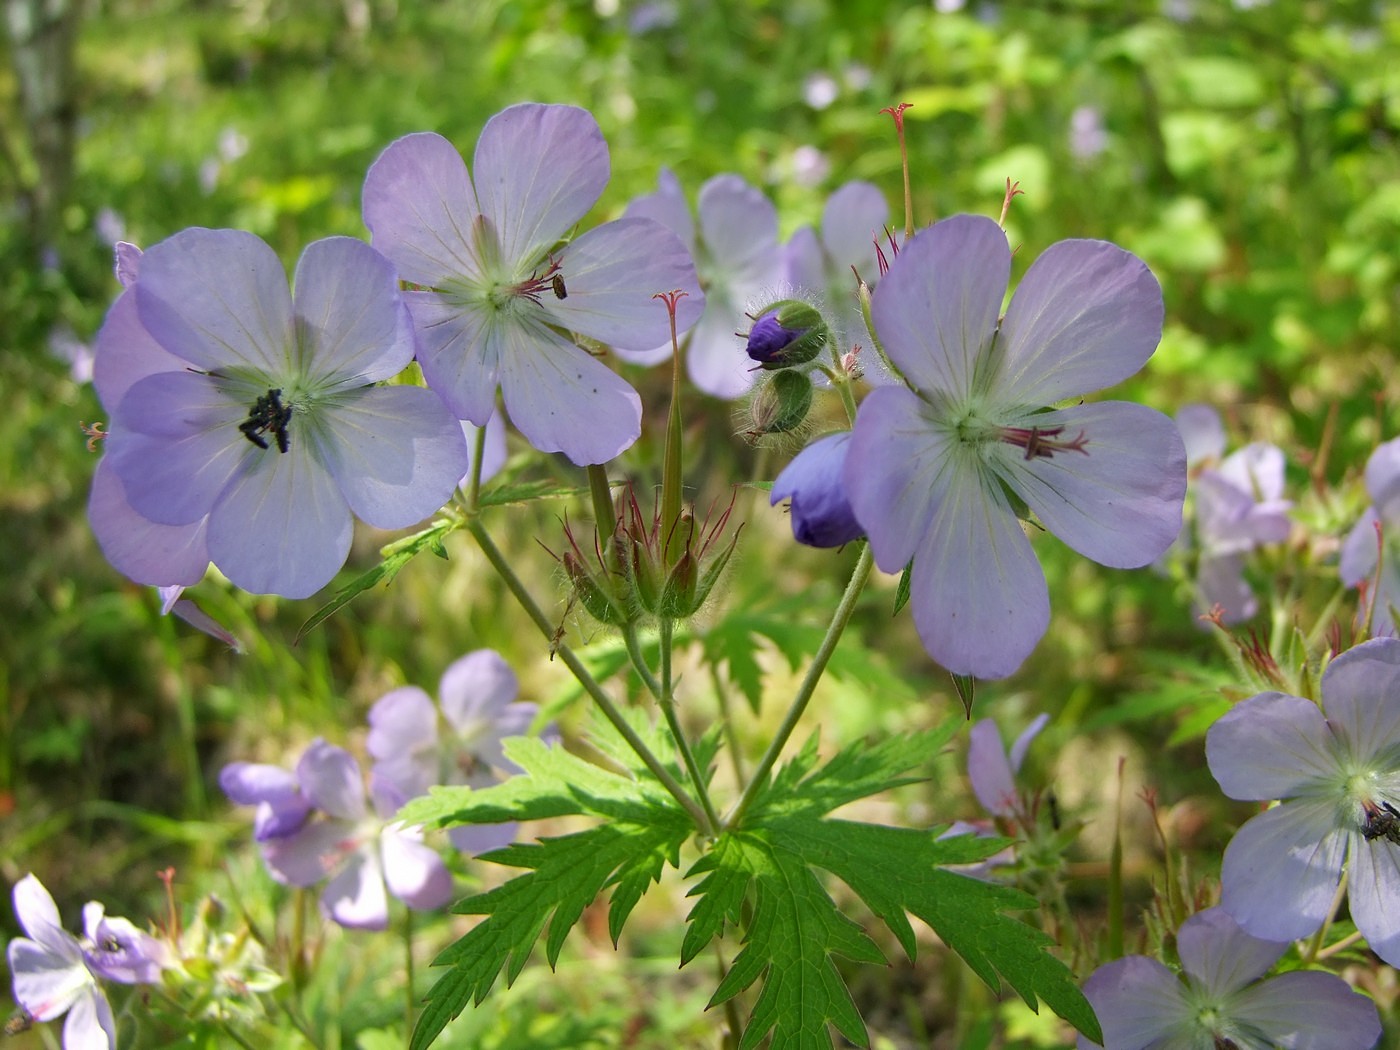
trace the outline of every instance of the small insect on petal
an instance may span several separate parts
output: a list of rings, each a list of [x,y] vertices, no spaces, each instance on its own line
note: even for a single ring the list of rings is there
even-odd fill
[[[1400,811],[1389,802],[1382,800],[1378,805],[1374,804],[1365,807],[1365,819],[1361,827],[1362,834],[1368,842],[1382,837],[1395,844],[1400,845]]]
[[[557,299],[562,300],[567,298],[567,290],[563,276],[559,273],[554,273],[551,283],[553,292]]]

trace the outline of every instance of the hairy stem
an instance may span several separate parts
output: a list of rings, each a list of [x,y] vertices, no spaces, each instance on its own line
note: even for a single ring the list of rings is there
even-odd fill
[[[615,704],[569,646],[560,642],[553,650],[613,726],[656,778],[687,812],[698,828],[707,834],[711,832],[708,815],[686,792],[684,788],[662,764],[627,722]],[[478,519],[471,519],[466,526],[488,560],[521,606],[546,639],[553,639],[555,631],[554,625],[540,608]]]
[[[661,692],[659,704],[675,744],[681,755],[700,803],[704,810],[708,821],[707,834],[715,835],[722,824],[709,796],[705,778],[680,722],[674,691],[672,668],[672,637],[673,623],[669,618],[662,618],[660,626],[661,679]]]
[[[873,557],[867,543],[861,554],[828,628],[809,666],[792,704],[748,784],[737,806],[724,824],[726,828],[740,826],[744,815],[764,786],[783,749],[803,714],[852,615],[859,597],[870,575],[873,565]]]

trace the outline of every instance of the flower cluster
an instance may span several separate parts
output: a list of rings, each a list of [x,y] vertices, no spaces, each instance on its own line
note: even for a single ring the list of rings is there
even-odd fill
[[[281,261],[253,234],[232,230],[186,229],[144,252],[119,245],[118,274],[124,287],[97,337],[93,380],[110,420],[106,451],[94,479],[88,513],[101,548],[115,567],[141,584],[189,586],[213,563],[235,584],[250,591],[305,598],[327,584],[347,559],[354,517],[384,530],[407,527],[438,511],[450,498],[471,463],[459,420],[492,428],[484,474],[504,455],[495,409],[498,388],[510,419],[535,447],[589,465],[615,457],[639,436],[641,407],[634,390],[575,341],[579,338],[637,351],[662,343],[671,325],[651,293],[680,288],[679,322],[692,326],[704,305],[689,252],[675,235],[653,219],[628,217],[566,240],[600,195],[609,177],[608,149],[592,116],[577,107],[521,104],[492,117],[479,140],[472,176],[453,146],[436,134],[411,135],[390,145],[370,169],[364,188],[364,212],[373,246],[343,236],[315,242],[303,252],[289,293]],[[388,384],[416,359],[430,388]]]
[[[830,440],[811,449],[794,475],[779,480],[794,506],[794,527],[823,544],[852,538],[857,524],[867,534],[877,566],[890,573],[912,566],[910,605],[927,652],[953,673],[996,678],[1017,670],[1049,625],[1046,582],[1019,520],[1027,511],[1078,552],[1112,568],[1145,566],[1162,553],[1179,532],[1186,482],[1185,449],[1175,426],[1162,414],[1135,404],[1109,401],[1045,407],[1111,385],[1136,373],[1156,349],[1164,311],[1159,284],[1140,259],[1100,241],[1067,241],[1051,246],[1025,274],[1003,318],[1000,307],[1010,274],[1011,252],[1001,227],[990,219],[962,214],[936,224],[903,246],[872,297],[875,332],[904,383],[877,388],[862,402],[849,443]]]
[[[84,936],[78,939],[64,929],[54,900],[32,873],[19,881],[12,892],[16,918],[27,936],[13,939],[6,950],[13,981],[13,997],[33,1021],[46,1022],[67,1014],[63,1036],[64,1050],[116,1050],[116,1025],[112,1009],[98,981],[103,980],[126,984],[159,983],[162,970],[173,962],[165,943],[141,931],[126,919],[108,917],[102,904],[90,901],[83,910]]]
[[[374,760],[367,789],[358,761],[348,751],[319,739],[311,743],[293,771],[262,763],[234,762],[222,769],[219,783],[228,797],[238,804],[255,806],[254,837],[275,880],[303,888],[329,880],[321,896],[322,909],[333,921],[350,928],[380,930],[388,923],[388,893],[416,910],[434,910],[446,904],[453,894],[452,878],[440,855],[423,841],[422,829],[406,827],[393,817],[405,802],[439,783],[484,786],[513,771],[502,752],[501,739],[526,732],[539,711],[535,704],[514,702],[519,686],[513,671],[497,653],[483,649],[456,660],[442,676],[440,713],[424,690],[409,686],[390,691],[372,707],[367,747]],[[515,838],[514,824],[456,827],[450,837],[457,848],[477,853],[505,845]]]

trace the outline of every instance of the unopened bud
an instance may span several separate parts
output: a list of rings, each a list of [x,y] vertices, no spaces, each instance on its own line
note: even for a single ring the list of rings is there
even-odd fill
[[[765,369],[776,370],[807,363],[819,354],[829,339],[829,330],[820,313],[809,304],[799,300],[782,300],[768,306],[758,317],[748,334],[746,349],[747,355]]]
[[[583,563],[570,552],[564,552],[563,566],[573,586],[576,599],[590,615],[602,623],[612,626],[621,626],[628,622],[630,617],[625,607],[612,595],[607,587],[599,582]]]
[[[813,389],[810,380],[802,373],[786,370],[774,374],[770,381],[757,388],[750,402],[748,435],[754,437],[791,432],[802,425],[812,407]]]

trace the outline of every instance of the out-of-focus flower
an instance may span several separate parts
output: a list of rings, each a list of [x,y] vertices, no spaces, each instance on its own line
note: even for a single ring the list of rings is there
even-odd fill
[[[366,793],[359,765],[347,751],[318,739],[312,743],[299,761],[294,780],[302,798],[314,808],[300,824],[294,826],[295,802],[289,800],[284,834],[270,834],[275,811],[261,827],[260,842],[264,860],[275,880],[304,888],[330,878],[321,896],[322,909],[334,922],[352,928],[381,931],[388,925],[387,891],[412,908],[427,911],[442,907],[453,896],[452,879],[440,856],[423,842],[420,828],[407,828],[392,818],[408,797],[383,778],[371,776],[370,793],[374,810],[366,805]],[[254,793],[244,791],[261,776],[266,789],[257,800],[260,807],[288,785],[266,775],[267,768],[236,764],[221,772],[221,781],[235,802]]]
[[[501,749],[504,738],[525,734],[539,711],[536,703],[516,702],[519,684],[516,674],[497,652],[480,649],[455,660],[444,672],[439,687],[439,705],[417,686],[399,687],[378,700],[370,710],[367,750],[375,760],[371,773],[393,785],[406,799],[425,794],[432,785],[464,785],[479,788],[494,784],[502,774],[516,771]],[[454,826],[448,835],[456,848],[478,854],[507,844],[515,838],[516,824]]]
[[[125,240],[126,234],[125,223],[121,215],[112,208],[104,206],[97,211],[94,221],[94,229],[98,237],[104,244],[114,247]]]
[[[505,464],[507,457],[507,446],[504,421],[500,413],[493,413],[484,426],[480,428],[468,421],[461,421],[463,433],[470,453],[474,461],[478,431],[485,430],[481,451],[482,459],[480,479],[483,483],[496,475]],[[471,473],[470,468],[460,480],[459,487],[466,488],[470,481]]]
[[[1371,633],[1377,637],[1394,637],[1397,632],[1397,619],[1400,615],[1400,439],[1394,439],[1379,446],[1368,459],[1365,474],[1366,488],[1372,502],[1345,539],[1341,553],[1339,570],[1342,581],[1347,587],[1356,587],[1366,581],[1374,584],[1367,607],[1360,619],[1369,623]],[[1378,560],[1380,564],[1379,580],[1375,580]]]
[[[1226,457],[1217,469],[1202,470],[1196,479],[1196,532],[1201,551],[1198,567],[1198,586],[1202,610],[1221,607],[1221,621],[1227,623],[1247,619],[1258,610],[1257,598],[1242,576],[1245,556],[1259,544],[1285,542],[1289,536],[1292,501],[1283,499],[1285,457],[1280,449],[1268,443],[1252,443]]]
[[[1074,109],[1070,118],[1069,143],[1071,153],[1080,161],[1087,161],[1102,153],[1107,146],[1107,135],[1103,125],[1101,111],[1095,106],[1082,105]]]
[[[349,554],[353,512],[377,528],[401,528],[420,521],[444,505],[468,465],[461,428],[433,392],[410,386],[374,386],[405,368],[414,354],[413,336],[391,265],[371,247],[349,238],[332,238],[309,245],[297,267],[295,295],[288,293],[282,264],[263,241],[242,231],[189,229],[157,245],[141,256],[139,277],[114,306],[99,338],[97,385],[113,421],[103,465],[118,483],[98,472],[89,511],[100,539],[121,530],[99,520],[109,515],[129,530],[123,505],[149,524],[178,530],[143,566],[134,536],[126,535],[114,564],[143,583],[195,583],[194,565],[206,554],[235,584],[250,591],[305,598],[329,582]]]
[[[889,217],[888,203],[877,187],[868,182],[852,181],[832,192],[824,207],[820,231],[805,226],[795,232],[783,248],[783,259],[787,280],[793,287],[822,297],[828,305],[828,318],[838,338],[847,347],[866,338],[853,268],[871,288],[876,286],[877,260],[876,241],[881,238]]]
[[[1104,1032],[1103,1046],[1112,1050],[1207,1050],[1225,1047],[1250,1048],[1287,1047],[1291,1050],[1370,1050],[1382,1032],[1376,1005],[1332,973],[1295,971],[1260,980],[1288,948],[1288,943],[1260,939],[1245,932],[1222,908],[1212,908],[1189,917],[1177,933],[1177,946],[1183,972],[1180,977],[1157,960],[1135,954],[1099,967],[1084,985],[1084,993],[1092,1005]],[[1091,1050],[1101,1045],[1079,1036],[1078,1050]]]
[[[477,143],[471,175],[455,146],[437,134],[417,133],[392,142],[369,169],[364,186],[363,213],[374,244],[396,264],[400,277],[423,288],[405,294],[419,338],[418,359],[426,379],[459,417],[484,426],[495,409],[498,387],[512,423],[542,452],[560,451],[578,464],[604,463],[630,446],[640,433],[641,401],[630,385],[561,332],[575,332],[621,350],[648,350],[669,338],[671,321],[652,295],[678,288],[688,293],[676,308],[682,327],[695,323],[704,305],[691,258],[676,236],[659,223],[634,217],[607,223],[563,244],[564,238],[595,204],[609,179],[609,151],[594,117],[577,107],[528,103],[510,107],[488,120]]]
[[[969,733],[968,775],[975,795],[984,808],[994,816],[1010,819],[1022,816],[1025,810],[1014,780],[1030,744],[1048,722],[1049,714],[1042,713],[1019,735],[1008,752],[1004,746],[996,723],[987,718],[974,724]]]
[[[802,92],[804,100],[808,106],[815,110],[827,109],[839,96],[839,86],[835,78],[825,71],[818,71],[810,74],[804,79]]]
[[[302,793],[296,774],[281,767],[262,763],[235,762],[224,766],[219,777],[221,789],[235,804],[255,806],[254,839],[259,842],[290,835],[301,829],[313,811],[314,803]]]
[[[95,354],[92,347],[78,338],[71,328],[65,325],[58,325],[50,333],[48,339],[48,349],[51,356],[66,363],[69,367],[70,376],[74,383],[85,385],[93,380]]]
[[[851,432],[845,431],[821,437],[802,450],[775,479],[769,503],[775,505],[784,499],[790,501],[791,523],[794,537],[798,542],[815,547],[837,547],[863,537],[864,530],[856,519],[846,494],[842,474],[850,444]]]
[[[102,904],[91,902],[84,909],[85,938],[81,941],[64,930],[52,897],[32,873],[15,885],[13,895],[16,918],[27,936],[11,940],[7,952],[15,1001],[36,1021],[47,1022],[67,1013],[63,1037],[64,1050],[116,1050],[116,1028],[111,1008],[97,978],[130,984],[157,982],[162,968],[171,964],[165,944],[141,932],[125,919],[107,918]]]
[[[776,208],[762,193],[735,174],[719,175],[707,181],[700,189],[697,206],[698,232],[676,175],[663,168],[656,193],[637,198],[629,204],[624,217],[645,217],[665,224],[691,250],[705,294],[703,315],[682,320],[678,312],[678,331],[688,328],[687,370],[698,388],[716,397],[731,399],[742,395],[754,381],[751,365],[734,334],[746,328],[745,309],[766,292],[769,296],[785,278],[779,243]],[[671,344],[658,339],[648,345],[657,348],[640,354],[619,353],[623,358],[650,364],[670,357]]]
[[[821,184],[830,173],[831,163],[825,152],[810,144],[801,144],[794,149],[790,158],[790,176],[798,186],[811,187]]]
[[[1210,769],[1227,797],[1255,801],[1283,800],[1281,804],[1249,819],[1226,848],[1222,870],[1222,906],[1253,936],[1287,941],[1312,934],[1329,917],[1344,867],[1347,871],[1351,918],[1374,952],[1393,965],[1400,964],[1400,759],[1400,639],[1371,640],[1340,655],[1327,666],[1321,681],[1322,704],[1276,692],[1261,693],[1235,706],[1209,729],[1205,748]]]
[[[1042,408],[1119,382],[1142,368],[1160,339],[1163,310],[1160,286],[1140,259],[1100,240],[1063,241],[1048,248],[1026,273],[1004,317],[999,320],[1012,257],[1004,233],[992,219],[963,215],[942,221],[905,244],[873,295],[872,317],[886,351],[910,386],[877,388],[861,403],[845,467],[845,490],[881,570],[898,573],[913,559],[910,602],[920,637],[930,654],[953,673],[995,678],[1014,673],[1042,636],[1049,623],[1048,591],[1013,498],[1076,551],[1106,566],[1125,568],[1149,564],[1179,533],[1186,482],[1185,452],[1177,429],[1167,417],[1140,405],[1112,401]]]

